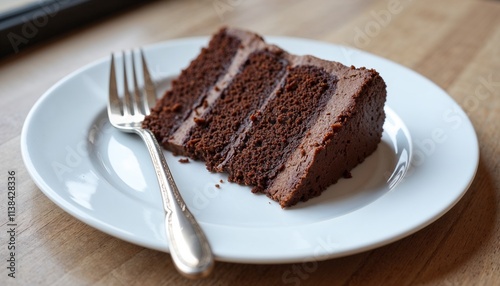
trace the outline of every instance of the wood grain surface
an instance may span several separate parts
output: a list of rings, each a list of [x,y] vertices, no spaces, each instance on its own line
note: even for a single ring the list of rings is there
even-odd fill
[[[500,221],[499,217],[500,179],[500,1],[487,0],[465,1],[444,0],[310,1],[193,0],[189,1],[156,1],[102,20],[0,60],[0,186],[0,285],[500,285]],[[30,109],[43,93],[64,76],[90,62],[106,56],[111,52],[176,38],[211,34],[224,24],[252,30],[265,35],[281,35],[307,38],[355,47],[392,60],[423,74],[448,92],[470,117],[479,138],[480,160],[476,176],[466,195],[447,213],[423,230],[386,246],[351,256],[307,264],[253,265],[218,262],[211,276],[202,280],[188,280],[177,273],[168,254],[133,245],[93,229],[66,213],[49,200],[36,186],[29,176],[21,158],[20,147],[21,128]],[[8,277],[7,187],[8,171],[16,171],[16,211],[17,233],[16,240],[16,278]]]

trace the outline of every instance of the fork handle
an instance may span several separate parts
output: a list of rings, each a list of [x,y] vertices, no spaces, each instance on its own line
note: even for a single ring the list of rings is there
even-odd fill
[[[165,212],[165,224],[170,252],[176,267],[184,276],[191,278],[198,278],[207,276],[213,268],[214,260],[210,246],[207,239],[199,225],[185,204],[178,190],[159,144],[151,131],[146,129],[139,129],[137,132],[145,142],[153,163],[161,192],[161,195]]]

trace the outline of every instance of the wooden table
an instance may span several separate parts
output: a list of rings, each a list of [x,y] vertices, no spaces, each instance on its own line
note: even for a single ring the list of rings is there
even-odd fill
[[[500,285],[500,221],[498,212],[500,197],[500,50],[500,2],[483,0],[471,1],[414,1],[408,0],[352,1],[255,1],[199,0],[195,1],[158,1],[119,14],[0,60],[0,103],[1,107],[0,134],[0,182],[2,190],[0,201],[0,284],[25,285],[258,285],[308,285],[367,284],[390,285],[421,284],[456,285]],[[481,155],[477,175],[466,195],[447,213],[431,225],[404,239],[380,248],[351,256],[319,262],[307,268],[300,263],[281,265],[250,265],[219,262],[210,278],[194,281],[186,279],[176,272],[169,255],[127,243],[96,230],[77,220],[59,208],[40,192],[27,173],[20,154],[20,133],[25,117],[37,99],[49,88],[64,76],[91,61],[108,56],[110,52],[175,38],[211,34],[224,24],[250,29],[262,34],[282,35],[308,38],[356,47],[395,61],[424,75],[446,90],[464,109],[475,126],[479,141]],[[15,171],[17,193],[16,202],[16,221],[18,225],[16,240],[17,273],[15,279],[9,278],[5,260],[8,256],[7,194],[8,171]]]

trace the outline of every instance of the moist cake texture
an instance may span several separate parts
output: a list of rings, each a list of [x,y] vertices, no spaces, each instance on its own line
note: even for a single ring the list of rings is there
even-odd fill
[[[150,129],[163,147],[177,154],[204,161],[211,172],[225,172],[229,174],[229,181],[254,187],[251,191],[262,193],[277,201],[284,208],[320,195],[322,191],[342,177],[348,177],[352,169],[375,151],[381,139],[382,126],[385,119],[384,106],[386,95],[386,85],[378,73],[372,69],[348,67],[336,62],[322,60],[312,56],[299,56],[288,53],[277,46],[268,44],[258,34],[231,28],[223,28],[213,36],[209,43],[172,84],[172,88],[160,99],[144,121],[144,127]]]

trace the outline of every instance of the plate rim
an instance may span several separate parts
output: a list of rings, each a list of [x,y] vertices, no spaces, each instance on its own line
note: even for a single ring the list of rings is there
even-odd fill
[[[162,251],[168,251],[168,247],[157,245],[145,245],[141,239],[135,236],[129,237],[123,237],[122,233],[117,232],[113,229],[102,230],[102,224],[98,224],[86,213],[81,211],[76,208],[71,208],[51,196],[58,195],[52,188],[38,173],[29,155],[28,144],[27,139],[30,123],[44,101],[51,96],[58,87],[68,80],[95,66],[108,62],[109,58],[101,58],[79,68],[65,76],[52,86],[38,99],[30,110],[24,122],[21,133],[21,150],[23,161],[30,176],[38,187],[49,199],[66,212],[81,221],[93,227],[120,239],[142,246]],[[353,249],[347,249],[341,252],[322,252],[321,255],[312,257],[315,260],[321,260],[354,254],[379,247],[393,242],[416,232],[432,223],[453,207],[463,196],[469,188],[472,183],[477,172],[479,161],[479,148],[477,135],[471,122],[466,114],[465,119],[472,129],[475,141],[475,147],[473,151],[476,159],[474,170],[467,185],[458,197],[445,208],[415,228],[409,229],[404,232],[400,232],[399,235],[383,240]],[[373,54],[350,47],[314,40],[294,37],[272,36],[265,37],[269,42],[292,41],[297,41],[324,46],[342,48],[365,54],[371,57],[374,57],[400,67],[406,71],[418,76],[421,80],[425,80],[434,87],[438,89],[465,114],[462,109],[448,93],[427,78],[406,67],[392,61]],[[284,255],[280,257],[262,257],[262,255],[257,255],[254,257],[234,257],[219,255],[216,257],[218,261],[249,263],[285,263],[305,261],[311,256],[310,251],[305,251],[305,253],[300,253],[296,252],[290,255]],[[144,49],[147,55],[148,50],[169,47],[189,43],[206,43],[209,38],[207,35],[202,37],[192,37],[169,40],[145,46]]]

